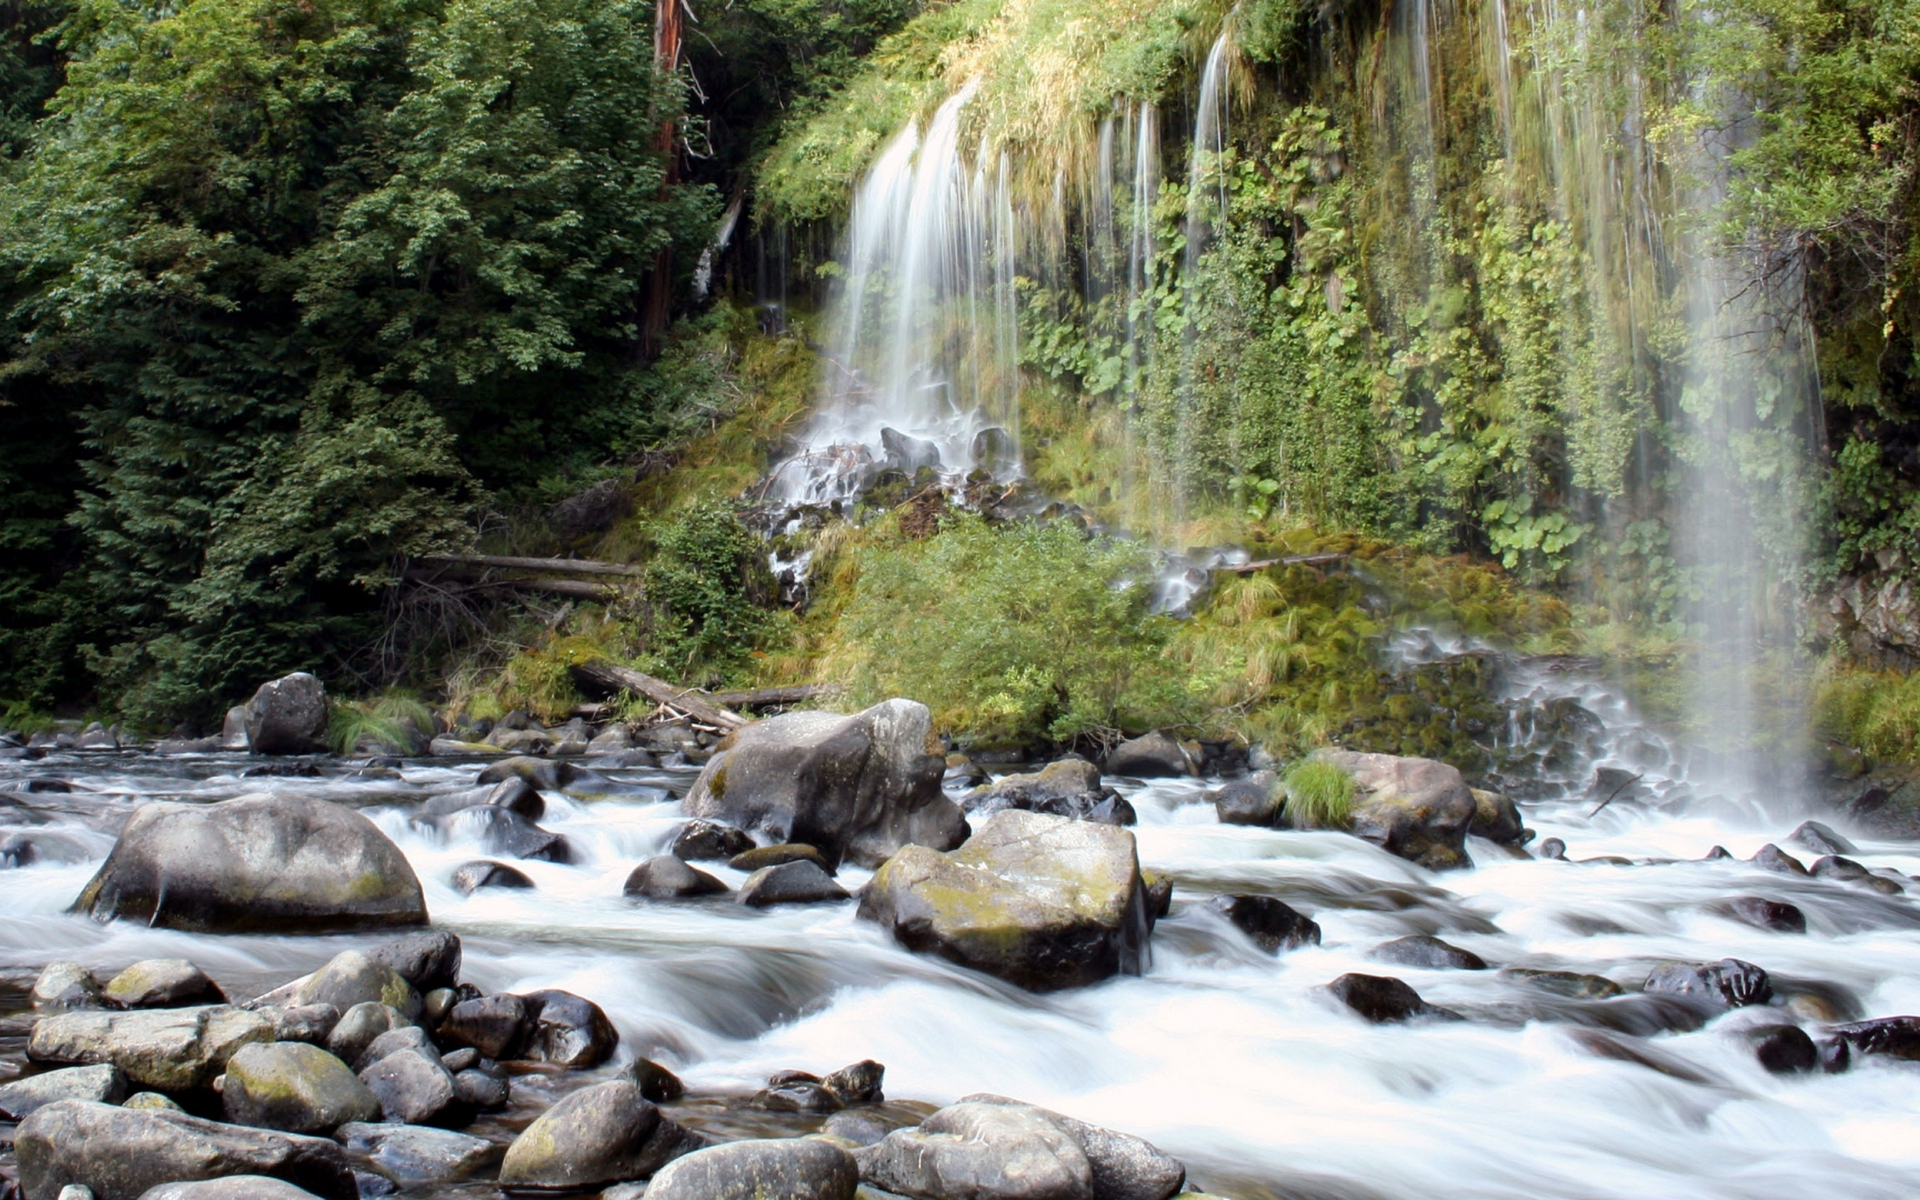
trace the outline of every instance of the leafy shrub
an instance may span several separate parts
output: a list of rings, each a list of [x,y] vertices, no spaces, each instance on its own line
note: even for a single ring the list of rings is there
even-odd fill
[[[647,566],[643,584],[652,614],[649,666],[671,679],[696,686],[736,669],[768,627],[768,614],[758,603],[768,593],[760,541],[741,524],[729,503],[709,498],[653,524],[654,555]]]
[[[1874,671],[1839,663],[1828,663],[1820,672],[1814,688],[1813,709],[1819,730],[1829,738],[1860,751],[1870,759],[1891,762],[1920,760],[1915,741],[1920,737],[1920,676],[1892,671]]]
[[[1166,651],[1173,622],[1147,613],[1153,556],[1141,545],[1085,535],[1066,524],[994,526],[972,516],[957,519],[931,539],[875,548],[866,555],[840,630],[853,659],[852,688],[863,703],[901,695],[928,703],[939,725],[985,744],[1020,745],[1131,731],[1180,721],[1196,703]]]
[[[1346,830],[1351,824],[1353,781],[1349,774],[1336,764],[1317,758],[1310,757],[1297,762],[1286,771],[1282,781],[1286,796],[1286,814],[1296,828]]]

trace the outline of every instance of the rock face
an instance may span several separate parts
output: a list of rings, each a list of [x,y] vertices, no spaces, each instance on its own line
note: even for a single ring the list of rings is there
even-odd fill
[[[342,1150],[333,1141],[221,1124],[166,1110],[120,1108],[95,1102],[68,1100],[41,1108],[18,1127],[15,1144],[23,1190],[29,1198],[54,1197],[69,1183],[90,1186],[97,1200],[138,1200],[151,1189],[173,1183],[216,1179],[239,1175],[263,1175],[292,1184],[327,1200],[358,1200],[358,1191]]]
[[[646,1191],[647,1200],[853,1200],[859,1181],[858,1169],[851,1155],[827,1141],[809,1138],[738,1141],[700,1150],[669,1163],[654,1176]]]
[[[166,1091],[182,1091],[207,1085],[243,1045],[274,1040],[274,1025],[261,1015],[226,1006],[209,1006],[197,1008],[111,1012],[82,1011],[61,1013],[43,1018],[34,1026],[27,1053],[34,1062],[65,1064],[113,1064],[135,1085]]]
[[[966,838],[965,816],[941,789],[945,758],[931,732],[929,710],[915,702],[896,698],[850,716],[813,712],[787,713],[744,727],[722,741],[683,804],[689,816],[721,820],[776,843],[803,842],[819,848],[833,866],[847,858],[864,866],[877,866],[909,843],[945,851]]]
[[[705,1140],[663,1116],[631,1080],[621,1079],[580,1090],[561,1100],[524,1130],[508,1149],[500,1173],[503,1186],[580,1190],[650,1176],[673,1159],[702,1147]]]
[[[107,860],[73,906],[102,921],[126,916],[163,927],[203,932],[310,932],[375,929],[426,923],[427,915],[420,885],[404,855],[371,821],[353,810],[324,801],[263,793],[209,805],[151,802],[134,811]]]
[[[329,710],[324,685],[310,673],[298,672],[261,686],[244,708],[244,727],[250,749],[257,754],[280,755],[315,753],[325,751]]]
[[[1471,867],[1464,840],[1479,810],[1475,796],[1458,769],[1437,760],[1324,749],[1316,755],[1348,771],[1356,784],[1351,832],[1395,855],[1434,870]]]
[[[317,1047],[299,1043],[283,1042],[243,1046],[229,1061],[221,1095],[226,1119],[232,1123],[304,1134],[328,1134],[343,1124],[373,1120],[380,1111],[379,1101],[340,1059]]]
[[[1036,991],[1089,984],[1121,972],[1140,974],[1146,962],[1149,924],[1147,898],[1132,835],[1121,829],[1010,809],[995,815],[960,850],[945,854],[920,846],[908,846],[883,865],[861,894],[860,916],[881,922],[907,948],[934,953]]]

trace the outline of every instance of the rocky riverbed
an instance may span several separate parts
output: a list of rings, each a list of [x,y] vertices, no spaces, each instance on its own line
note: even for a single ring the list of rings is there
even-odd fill
[[[1415,842],[1288,829],[1282,812],[1248,818],[1251,779],[1110,775],[1073,762],[974,793],[968,769],[930,777],[915,754],[867,760],[832,813],[755,778],[819,774],[854,728],[867,738],[926,737],[904,709],[854,722],[801,721],[818,743],[755,766],[746,750],[702,766],[634,766],[635,757],[536,758],[302,759],[299,773],[255,774],[263,759],[239,753],[64,749],[0,762],[0,835],[27,847],[0,879],[0,1107],[15,1106],[0,1174],[44,1200],[75,1179],[133,1200],[171,1166],[155,1148],[189,1134],[230,1140],[224,1175],[257,1168],[321,1195],[501,1196],[504,1187],[586,1196],[694,1197],[845,1194],[1162,1200],[1182,1186],[1222,1196],[1413,1197],[1911,1195],[1920,1172],[1920,1028],[1882,1019],[1920,1012],[1920,848],[1719,794],[1618,727],[1511,813],[1481,816],[1442,777],[1432,810],[1447,828]],[[248,857],[225,830],[286,815],[362,878],[302,914],[275,887],[303,871],[298,837]],[[1592,788],[1631,764],[1637,791],[1595,810]],[[98,1160],[118,1153],[148,1173],[116,1174]]]

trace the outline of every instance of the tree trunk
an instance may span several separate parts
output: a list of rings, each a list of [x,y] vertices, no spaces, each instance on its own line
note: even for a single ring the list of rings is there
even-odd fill
[[[748,724],[747,718],[716,704],[704,693],[696,689],[682,689],[640,671],[603,660],[573,665],[571,669],[577,683],[583,687],[609,693],[625,690],[662,704],[683,710],[699,721],[724,729],[736,729]]]

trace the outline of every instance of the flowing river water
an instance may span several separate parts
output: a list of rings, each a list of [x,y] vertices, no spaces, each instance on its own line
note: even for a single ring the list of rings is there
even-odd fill
[[[1217,781],[1112,781],[1137,808],[1140,859],[1176,881],[1174,912],[1157,926],[1145,975],[1039,997],[898,947],[847,904],[747,910],[723,898],[674,904],[623,898],[628,870],[672,840],[692,769],[607,772],[672,794],[584,799],[551,792],[544,826],[571,839],[576,863],[521,862],[536,889],[457,892],[449,876],[482,848],[415,827],[408,814],[426,796],[471,786],[479,763],[431,758],[364,775],[337,761],[318,778],[241,778],[247,756],[68,752],[0,764],[0,832],[34,836],[43,859],[0,874],[0,1014],[21,1012],[34,973],[49,960],[72,958],[107,974],[141,958],[189,957],[237,996],[256,994],[369,939],[191,935],[122,922],[104,926],[64,911],[107,853],[126,814],[149,798],[212,801],[271,788],[327,797],[366,811],[404,850],[424,884],[434,923],[464,938],[467,978],[486,990],[568,989],[602,1004],[622,1034],[621,1060],[642,1053],[667,1063],[688,1082],[687,1123],[738,1136],[776,1118],[744,1109],[743,1099],[775,1069],[829,1070],[862,1057],[881,1060],[898,1120],[977,1090],[1007,1094],[1146,1137],[1189,1162],[1195,1184],[1234,1197],[1456,1198],[1543,1197],[1915,1197],[1920,1187],[1920,1068],[1870,1059],[1841,1074],[1769,1075],[1737,1032],[1762,1016],[1740,1009],[1692,1032],[1661,1032],[1658,1007],[1633,990],[1656,960],[1748,959],[1772,973],[1776,997],[1764,1020],[1828,1021],[1920,1011],[1920,882],[1893,896],[1840,880],[1773,874],[1741,860],[1790,832],[1800,815],[1709,797],[1604,687],[1518,667],[1505,685],[1516,722],[1544,701],[1577,699],[1606,725],[1572,766],[1540,771],[1524,814],[1540,838],[1562,837],[1573,859],[1619,856],[1633,865],[1522,859],[1473,841],[1476,869],[1434,875],[1346,835],[1222,826],[1203,793]],[[1322,985],[1350,970],[1397,976],[1466,1021],[1371,1027],[1330,1000]],[[1219,892],[1274,894],[1319,921],[1323,944],[1268,956],[1199,902]],[[1384,965],[1366,956],[1380,942],[1411,933],[1436,934],[1483,957],[1494,969],[1440,971]],[[1806,934],[1767,933],[1716,913],[1716,903],[1755,894],[1799,906]],[[580,1076],[520,1075],[512,1111],[477,1130],[503,1141]],[[1507,966],[1602,974],[1628,987],[1617,999],[1575,999],[1544,990]],[[1920,873],[1920,845],[1859,840],[1857,860],[1894,878]],[[1592,816],[1591,771],[1613,763],[1643,774],[1633,793]],[[0,1040],[0,1081],[22,1069],[23,1023],[16,1014]],[[492,1196],[489,1183],[430,1188],[434,1195]],[[70,781],[70,794],[24,791],[38,777]],[[848,866],[840,880],[855,889],[867,874]],[[1716,844],[1737,857],[1697,862]]]

